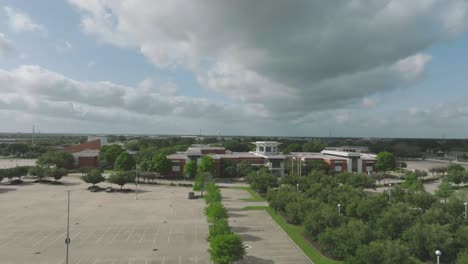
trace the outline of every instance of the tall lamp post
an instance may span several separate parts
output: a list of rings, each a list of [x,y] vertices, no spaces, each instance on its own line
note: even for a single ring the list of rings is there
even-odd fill
[[[437,264],[440,264],[440,257],[442,254],[442,252],[440,250],[436,250],[435,253],[437,257]]]
[[[389,195],[389,200],[391,203],[391,195],[392,189],[392,185],[393,184],[389,183],[389,192],[388,197]]]
[[[464,215],[465,221],[467,219],[467,215],[468,211],[467,212],[468,206],[468,202],[465,202],[464,204],[465,210]]]
[[[299,189],[299,183],[297,183],[296,186],[296,190],[298,193]]]
[[[136,187],[135,196],[135,200],[138,200],[138,177],[137,172],[137,168],[135,165],[135,181]]]
[[[69,245],[71,241],[70,237],[69,236],[69,231],[70,207],[70,189],[67,189],[68,197],[67,215],[67,235],[65,240],[66,248],[66,264],[68,264],[69,254]]]
[[[338,206],[338,215],[341,216],[341,205],[339,202],[337,206]]]

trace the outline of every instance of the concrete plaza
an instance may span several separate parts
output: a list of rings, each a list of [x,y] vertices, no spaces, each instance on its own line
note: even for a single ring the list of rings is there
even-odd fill
[[[204,263],[210,263],[208,245],[205,238],[208,230],[208,225],[203,214],[203,209],[205,205],[203,200],[187,200],[187,194],[191,188],[150,185],[139,185],[140,192],[136,201],[134,193],[107,193],[103,192],[91,193],[86,189],[89,185],[81,182],[77,177],[69,176],[62,179],[63,185],[50,185],[27,182],[17,186],[0,185],[0,249],[1,263],[42,263],[53,264],[65,263],[65,244],[67,216],[67,197],[66,188],[71,188],[70,245],[70,263],[82,264],[115,263],[137,264]],[[108,183],[100,183],[104,188]],[[125,186],[134,189],[135,185]]]

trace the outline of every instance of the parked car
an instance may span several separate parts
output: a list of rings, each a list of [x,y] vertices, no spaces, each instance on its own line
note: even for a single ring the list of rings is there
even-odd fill
[[[188,195],[188,199],[196,199],[194,192],[189,192]]]
[[[108,192],[113,192],[113,188],[111,187],[107,187],[105,191]]]

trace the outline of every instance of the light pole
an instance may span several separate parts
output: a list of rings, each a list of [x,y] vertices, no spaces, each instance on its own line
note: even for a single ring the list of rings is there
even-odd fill
[[[135,199],[138,200],[138,178],[137,171],[137,167],[135,167],[135,180],[136,188],[135,195]]]
[[[393,184],[389,183],[389,201],[391,201],[391,197],[392,185]]]
[[[292,157],[291,160],[291,175],[294,175],[294,161],[295,157]]]
[[[296,186],[296,190],[298,193],[299,189],[299,184],[297,182]]]
[[[468,204],[466,201],[464,204],[465,209],[464,216],[465,220],[467,219],[467,215],[468,211],[467,213],[468,206]]]
[[[440,260],[439,259],[442,254],[442,253],[440,250],[436,250],[435,253],[437,257],[437,264],[440,264]]]
[[[338,206],[338,215],[341,216],[341,205],[339,202],[337,206]]]
[[[70,209],[70,189],[67,189],[68,197],[67,215],[67,236],[65,240],[66,248],[66,264],[68,264],[69,254],[69,243],[70,245],[71,240],[69,236],[69,227]]]

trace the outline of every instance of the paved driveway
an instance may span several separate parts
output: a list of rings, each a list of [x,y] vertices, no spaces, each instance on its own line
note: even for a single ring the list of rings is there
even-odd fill
[[[268,205],[264,202],[246,202],[239,200],[243,198],[249,198],[250,196],[245,190],[222,188],[223,202],[228,210],[231,229],[240,235],[247,246],[247,253],[245,259],[239,262],[245,264],[308,264],[312,263],[295,244],[288,236],[265,211],[248,211],[242,210],[245,206]]]

